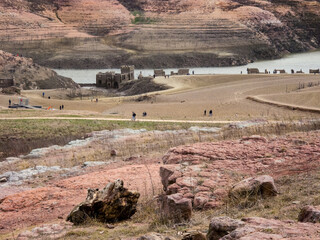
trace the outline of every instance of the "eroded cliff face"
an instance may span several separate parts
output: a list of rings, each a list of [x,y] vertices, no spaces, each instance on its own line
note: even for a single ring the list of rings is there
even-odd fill
[[[0,72],[3,76],[10,77],[14,77],[15,86],[25,90],[36,89],[44,89],[67,88],[79,88],[79,85],[69,78],[64,77],[59,75],[54,71],[48,68],[40,66],[34,63],[32,59],[19,56],[15,56],[10,53],[5,52],[0,50]]]
[[[76,68],[82,68],[117,67],[122,64],[134,64],[138,67],[170,67],[193,66],[220,66],[244,64],[257,59],[274,58],[278,57],[285,53],[304,51],[320,47],[320,1],[287,0],[182,0],[24,0],[5,0],[0,2],[0,27],[6,31],[0,31],[0,48],[13,52],[18,51],[33,58],[38,63],[53,67]]]

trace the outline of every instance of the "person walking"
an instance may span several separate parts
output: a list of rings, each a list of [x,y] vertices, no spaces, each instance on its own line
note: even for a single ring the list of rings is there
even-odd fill
[[[62,107],[62,110],[64,110],[64,105],[60,106]]]
[[[132,112],[132,121],[135,121],[136,119],[136,113],[134,112]]]
[[[9,99],[9,106],[11,106],[11,99]]]
[[[212,110],[209,111],[209,115],[211,118],[212,114]]]
[[[206,116],[207,111],[205,109],[204,112],[204,116]]]
[[[62,110],[62,106],[60,104],[60,110]]]

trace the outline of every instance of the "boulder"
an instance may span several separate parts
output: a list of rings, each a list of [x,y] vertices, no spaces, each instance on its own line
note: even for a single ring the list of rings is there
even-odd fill
[[[242,199],[255,200],[257,196],[265,198],[273,196],[276,196],[278,192],[273,179],[271,176],[265,175],[261,176],[248,178],[232,186],[231,190],[229,192],[229,197],[234,200],[238,200]]]
[[[192,213],[192,200],[187,198],[184,198],[182,194],[180,193],[176,193],[178,194],[167,195],[163,195],[159,196],[160,209],[162,217],[163,216],[165,216],[165,218],[175,223],[179,223],[190,220]]]
[[[8,176],[0,176],[0,183],[4,183],[8,181]]]
[[[32,230],[28,230],[23,232],[18,235],[17,240],[22,240],[43,239],[53,239],[62,238],[68,231],[68,230],[72,228],[72,223],[62,222],[60,223],[51,224],[47,224],[37,227],[33,228]]]
[[[320,206],[315,206],[317,207],[311,206],[307,206],[303,207],[299,214],[298,221],[301,222],[307,222],[316,223],[320,223]]]
[[[187,233],[183,235],[182,240],[206,240],[206,236],[201,233],[197,231],[193,232]]]
[[[168,186],[171,184],[175,183],[177,178],[181,177],[181,172],[180,174],[177,170],[176,172],[177,168],[178,167],[167,166],[165,167],[160,167],[160,171],[161,183],[162,181],[164,191],[167,191]]]
[[[113,157],[117,156],[117,151],[113,149],[110,151],[110,156]]]
[[[119,221],[128,219],[136,212],[136,208],[137,204],[140,194],[136,192],[131,192],[123,187],[123,181],[118,179],[114,182],[109,183],[105,188],[100,191],[97,189],[88,189],[88,192],[86,200],[75,207],[70,213],[67,218],[67,221],[73,222],[75,224],[80,224],[85,222],[89,218],[97,220],[101,222],[109,222],[111,223]]]
[[[239,220],[237,220],[227,217],[216,217],[212,219],[211,219],[208,232],[207,237],[208,240],[217,240],[230,233],[236,229],[245,225],[245,223]]]
[[[136,239],[137,240],[174,240],[174,238],[168,237],[163,236],[157,233],[150,233],[150,234],[142,236]]]

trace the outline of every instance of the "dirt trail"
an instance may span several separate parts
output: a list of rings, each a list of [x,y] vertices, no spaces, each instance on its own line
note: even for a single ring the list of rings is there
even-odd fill
[[[54,119],[59,120],[90,120],[109,121],[124,121],[124,122],[128,121],[132,121],[131,119],[113,118],[107,118],[89,117],[91,118],[85,117],[0,117],[0,120],[13,120],[26,119],[30,120],[34,119],[41,120],[50,119],[50,120]],[[173,120],[153,119],[138,119],[135,121],[140,122],[153,122],[174,123],[197,123],[218,124],[224,124],[240,122],[241,121],[217,121],[211,120],[213,121],[183,120],[179,120],[177,119]]]

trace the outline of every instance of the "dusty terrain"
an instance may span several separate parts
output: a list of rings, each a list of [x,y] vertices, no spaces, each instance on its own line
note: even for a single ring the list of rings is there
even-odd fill
[[[266,101],[271,101],[308,108],[319,109],[319,86],[307,87],[308,83],[318,84],[320,78],[316,75],[286,75],[210,75],[174,76],[169,78],[159,77],[155,78],[156,83],[168,85],[173,88],[163,91],[141,95],[146,97],[137,96],[108,98],[97,96],[94,92],[91,96],[73,100],[66,100],[67,95],[72,95],[72,90],[65,89],[51,90],[45,90],[45,98],[42,97],[42,91],[33,90],[29,91],[23,91],[22,95],[29,98],[32,105],[40,105],[46,108],[50,106],[57,110],[45,111],[44,116],[74,115],[121,118],[130,119],[133,111],[137,113],[137,119],[142,120],[142,112],[146,111],[148,115],[145,119],[179,120],[228,121],[237,121],[261,118],[271,120],[286,120],[318,117],[317,113],[298,111],[260,103],[247,99],[249,97],[258,97]],[[18,101],[16,96],[10,96],[0,95],[0,106],[6,109],[9,98],[14,102]],[[39,116],[36,112],[25,112],[26,116]],[[9,117],[13,112],[4,112],[0,115]],[[305,83],[305,89],[298,89],[300,83]],[[65,109],[62,113],[58,107],[63,104]],[[210,108],[213,110],[213,117],[208,116]],[[207,116],[203,116],[205,110],[207,110]],[[47,99],[48,95],[52,99]]]
[[[0,231],[4,239],[17,236],[22,232],[37,226],[41,236],[46,230],[50,236],[65,239],[98,239],[102,237],[109,239],[133,239],[153,231],[161,235],[181,239],[182,233],[193,230],[205,232],[211,217],[225,215],[236,218],[249,217],[263,217],[258,219],[247,220],[250,228],[258,229],[254,236],[265,234],[275,234],[287,239],[319,239],[318,224],[296,222],[300,208],[307,204],[319,205],[319,133],[319,76],[314,75],[206,75],[176,76],[168,78],[157,77],[154,82],[169,85],[170,89],[138,96],[107,98],[100,96],[92,96],[68,100],[69,89],[45,90],[45,98],[40,90],[22,90],[22,95],[29,98],[31,104],[47,107],[52,106],[55,110],[7,110],[8,100],[17,101],[17,95],[0,95],[1,116],[3,125],[2,139],[8,141],[11,132],[14,139],[23,134],[26,140],[41,148],[6,158],[0,164]],[[141,192],[138,212],[131,220],[111,226],[92,223],[85,227],[73,227],[65,223],[64,219],[75,205],[84,200],[87,188],[101,188],[117,178],[123,179],[127,188]],[[179,174],[174,184],[170,185],[170,191],[179,191],[192,198],[195,207],[204,211],[195,212],[191,221],[180,226],[165,224],[159,220],[154,196],[162,192],[160,167],[178,170]],[[228,203],[227,192],[231,185],[244,178],[268,173],[274,177],[281,194],[273,199],[260,201],[254,206],[244,208]],[[146,121],[189,121],[189,127],[164,125],[162,129],[143,121],[141,113],[147,111]],[[61,142],[56,145],[37,145],[36,141],[66,136],[82,138],[68,144]],[[107,122],[111,118],[129,122],[122,125],[119,121],[106,126],[98,122],[103,118]],[[52,224],[58,223],[62,230],[56,235],[50,227],[44,227],[43,223]],[[299,106],[301,111],[270,104],[271,101],[287,105]],[[20,237],[25,240],[40,237],[26,231]],[[99,124],[98,131],[104,126],[111,131],[85,132]],[[138,121],[128,121],[133,110],[138,114]],[[63,123],[63,118],[72,118],[83,123],[69,122]],[[189,128],[190,124],[206,124],[205,127]],[[257,102],[247,98],[260,97],[264,102]],[[82,135],[71,125],[76,125],[86,136]],[[26,117],[38,118],[33,124]],[[317,110],[312,112],[302,110],[309,107]],[[208,116],[209,109],[213,109],[213,116]],[[62,104],[66,107],[63,111],[58,109]],[[258,134],[265,136],[243,137]],[[124,126],[132,129],[118,130]],[[33,129],[38,122],[39,129]],[[145,124],[150,130],[143,130]],[[301,89],[301,83],[305,83],[305,87]],[[202,114],[206,108],[207,116]],[[14,117],[21,120],[9,120]]]
[[[280,57],[283,53],[305,51],[319,47],[319,2],[313,1],[292,0],[288,1],[257,1],[221,0],[217,1],[197,0],[178,1],[174,0],[165,1],[155,0],[142,1],[138,0],[89,0],[47,1],[7,0],[0,3],[0,27],[4,30],[0,34],[0,49],[32,57],[38,63],[46,66],[58,68],[95,68],[118,67],[123,63],[133,64],[141,68],[156,67],[208,66],[226,66],[244,64],[253,60]]]
[[[161,192],[161,183],[159,173],[160,167],[179,169],[182,176],[177,178],[175,185],[184,189],[198,189],[197,198],[210,191],[215,202],[208,202],[210,208],[216,208],[219,213],[219,207],[223,202],[217,202],[225,196],[227,188],[245,176],[254,176],[258,174],[269,174],[278,180],[284,195],[288,193],[281,179],[298,174],[314,171],[319,163],[319,131],[306,133],[296,133],[285,136],[267,139],[263,138],[245,138],[241,140],[216,142],[217,143],[203,143],[171,149],[162,160],[167,164],[163,165],[160,156],[151,158],[143,156],[134,158],[128,162],[122,161],[88,169],[84,168],[70,173],[61,175],[55,171],[37,175],[33,178],[21,180],[19,184],[11,181],[1,187],[2,200],[0,204],[1,218],[0,224],[2,233],[7,233],[19,229],[24,229],[35,224],[55,222],[60,222],[67,215],[74,205],[83,200],[86,195],[86,188],[101,188],[108,182],[120,178],[124,180],[128,189],[137,190],[143,195],[142,199],[150,199],[156,194]],[[304,197],[297,199],[291,197],[289,201],[299,200],[298,206],[290,202],[290,206],[281,205],[277,216],[267,211],[263,216],[275,216],[281,219],[295,218],[302,204],[319,204],[316,193],[319,185],[313,185],[313,191]],[[311,233],[312,229],[319,225],[310,225],[309,233],[318,239],[320,233]],[[283,196],[278,196],[275,202],[285,201]],[[60,154],[60,150],[53,149],[50,154]],[[139,142],[140,136],[133,136],[133,141]],[[191,162],[189,166],[184,165],[181,161]],[[104,155],[106,161],[111,160],[109,156]],[[244,160],[245,156],[249,157],[250,161]],[[73,151],[80,146],[74,146]],[[123,235],[118,235],[122,240]],[[315,184],[311,180],[309,184]]]

